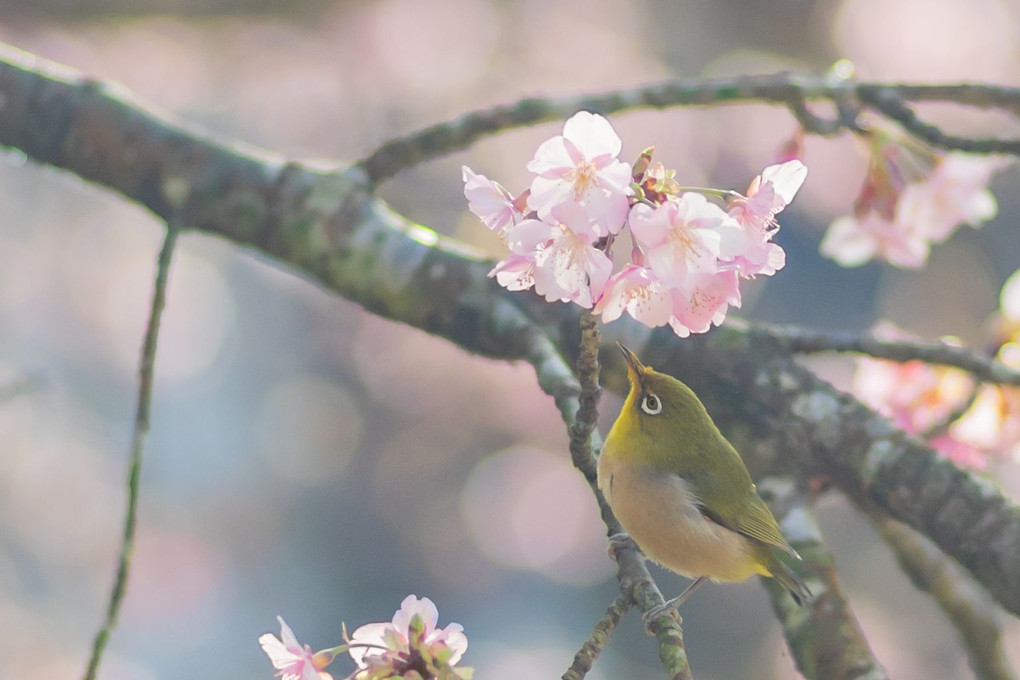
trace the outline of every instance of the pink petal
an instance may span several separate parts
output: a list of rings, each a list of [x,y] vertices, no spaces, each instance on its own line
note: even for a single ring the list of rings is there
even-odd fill
[[[468,646],[468,641],[461,625],[456,623],[451,623],[444,629],[440,631],[435,631],[431,637],[426,639],[426,643],[430,645],[434,643],[440,642],[453,652],[448,662],[451,665],[456,664],[462,657]]]
[[[673,301],[670,292],[657,278],[652,271],[643,267],[631,265],[610,277],[601,298],[595,308],[594,313],[601,314],[603,322],[608,323],[620,317],[625,310],[636,320],[650,327],[657,327],[667,324],[673,312]]]
[[[358,644],[350,646],[349,653],[352,659],[360,667],[365,667],[364,657],[381,654],[385,651],[376,647],[386,647],[386,632],[392,628],[392,623],[371,623],[360,626],[351,636],[351,641]],[[373,645],[368,647],[356,645]]]
[[[279,615],[277,619],[281,627],[281,639],[286,648],[293,651],[300,651],[303,649],[292,630]]]
[[[778,207],[777,211],[790,204],[806,179],[808,169],[800,160],[792,160],[781,164],[766,167],[761,174],[761,185],[771,184],[774,193],[781,203]]]
[[[526,166],[527,170],[541,177],[548,179],[558,179],[576,165],[576,161],[572,157],[565,144],[562,136],[556,136],[542,143],[538,148],[532,160]]]
[[[507,230],[505,237],[508,249],[513,253],[520,255],[528,255],[533,254],[548,243],[560,233],[559,226],[533,219],[529,219],[521,222]]]
[[[563,136],[568,139],[590,160],[603,155],[615,158],[621,151],[622,143],[610,124],[604,117],[585,111],[580,111],[567,120],[564,126]]]
[[[856,267],[864,264],[873,258],[878,253],[878,241],[872,232],[862,227],[857,219],[853,217],[846,216],[837,219],[829,227],[820,244],[820,250],[821,254],[832,259],[843,267]]]
[[[712,274],[701,274],[691,281],[690,287],[684,290],[675,290],[673,294],[675,323],[671,323],[676,331],[679,326],[695,333],[706,332],[713,325],[721,324],[730,305],[740,306],[739,283],[736,272],[725,271]]]
[[[535,278],[534,274],[536,265],[533,257],[513,254],[501,261],[488,273],[488,277],[494,277],[499,285],[511,291],[519,291],[529,289],[535,285]]]
[[[462,166],[462,177],[465,184],[464,192],[469,204],[469,210],[483,221],[486,227],[494,231],[500,232],[504,231],[514,223],[519,216],[514,206],[514,199],[502,186],[482,175],[474,173],[468,166]]]
[[[258,641],[264,651],[269,657],[275,669],[280,669],[285,668],[293,663],[295,659],[294,653],[287,648],[275,635],[268,633],[259,637]]]

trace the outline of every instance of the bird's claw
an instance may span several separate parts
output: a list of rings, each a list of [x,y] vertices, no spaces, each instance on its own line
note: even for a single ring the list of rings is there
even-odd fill
[[[675,599],[665,602],[664,604],[653,607],[642,615],[642,620],[646,634],[651,635],[655,635],[651,628],[652,624],[663,615],[670,615],[675,619],[678,625],[682,624],[682,619],[678,613],[678,608],[681,603]]]
[[[621,550],[632,549],[640,553],[640,549],[630,535],[624,532],[611,535],[607,538],[609,543],[608,552],[611,558],[616,560],[616,553]]]

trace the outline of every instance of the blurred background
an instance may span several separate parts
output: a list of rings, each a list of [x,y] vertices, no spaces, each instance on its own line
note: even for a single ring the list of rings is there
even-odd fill
[[[283,614],[301,640],[318,649],[340,643],[340,626],[387,620],[409,592],[435,600],[443,623],[463,623],[471,643],[465,660],[484,679],[559,677],[617,591],[592,497],[569,463],[564,429],[529,368],[485,361],[415,330],[375,318],[264,257],[207,235],[185,234],[176,255],[157,364],[152,427],[145,456],[137,547],[128,598],[100,675],[109,680],[273,676],[256,640]],[[382,0],[3,0],[0,40],[126,87],[179,121],[297,158],[356,159],[391,137],[480,108],[530,96],[598,92],[668,78],[793,70],[820,73],[841,57],[852,59],[863,79],[926,81],[978,80],[1020,86],[1020,3],[1016,0],[777,0],[769,2]],[[122,522],[125,467],[134,413],[138,355],[163,226],[148,213],[113,194],[9,152],[0,170],[0,677],[79,678],[107,599]],[[927,338],[949,333],[980,344],[1003,281],[1020,265],[1020,196],[1015,169],[996,178],[1001,215],[981,230],[963,229],[917,273],[875,264],[847,271],[817,256],[818,241],[831,219],[849,210],[866,166],[853,139],[807,140],[808,180],[777,237],[789,255],[786,269],[745,289],[744,317],[851,331],[864,330],[883,317]],[[914,592],[870,527],[837,495],[822,501],[820,515],[857,612],[880,660],[899,679],[967,677],[966,662],[951,630],[928,599]],[[612,118],[629,160],[649,144],[686,184],[744,188],[796,130],[784,110],[755,106],[622,114]],[[763,590],[753,582],[702,589],[683,609],[689,656],[698,678],[789,677],[795,673]],[[465,163],[519,192],[527,184],[526,161],[559,124],[502,134],[452,157],[403,173],[382,187],[382,195],[408,217],[498,255],[498,245],[466,210],[459,169]],[[590,677],[661,678],[653,643],[630,613]],[[931,106],[925,114],[960,131],[1018,135],[1015,120]],[[844,386],[853,368],[847,359],[820,359],[814,365]],[[1004,462],[993,474],[1017,497],[1017,465]],[[1009,656],[1020,665],[1020,624],[1006,622]],[[664,591],[676,594],[684,581],[657,570]],[[607,394],[602,420],[612,422],[621,401]],[[351,666],[342,658],[330,669],[341,678]]]

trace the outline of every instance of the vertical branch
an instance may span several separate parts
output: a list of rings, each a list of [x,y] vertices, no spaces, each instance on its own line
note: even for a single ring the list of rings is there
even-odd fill
[[[572,459],[576,467],[583,473],[590,484],[595,485],[597,476],[595,458],[592,452],[592,434],[595,430],[598,416],[597,406],[601,393],[599,382],[600,365],[598,359],[601,337],[596,318],[586,311],[580,318],[581,339],[579,356],[577,362],[577,372],[581,389],[579,403],[574,422],[568,429]]]
[[[1016,676],[1010,668],[1002,647],[1002,633],[997,619],[998,607],[983,590],[931,542],[912,529],[876,511],[869,511],[868,515],[893,551],[900,566],[918,589],[931,595],[957,630],[968,655],[970,664],[978,680],[1016,680]]]
[[[601,515],[610,535],[622,533],[622,528],[597,488],[597,474],[593,450],[600,447],[600,438],[595,428],[599,393],[598,362],[600,335],[596,320],[589,314],[584,314],[581,321],[582,337],[576,377],[547,335],[513,305],[506,305],[493,311],[507,328],[514,328],[522,342],[524,358],[534,367],[540,389],[553,398],[570,435],[570,448],[573,462],[584,475],[594,493]],[[621,597],[645,611],[662,604],[664,600],[636,547],[615,546],[611,554],[617,563]],[[692,677],[679,624],[673,617],[662,617],[651,626],[659,645],[659,656],[672,679],[688,680]],[[604,645],[608,640],[608,636],[593,635],[579,653],[591,655],[595,650],[588,647],[589,643]]]
[[[598,417],[597,406],[600,395],[598,354],[601,343],[601,336],[596,318],[587,311],[580,318],[581,337],[577,368],[581,388],[578,407],[574,422],[569,428],[571,454],[574,463],[597,492],[601,506],[606,504],[597,491],[597,469],[591,441]],[[662,597],[643,564],[643,560],[635,547],[614,549],[614,556],[621,568],[621,590],[645,611],[662,602]],[[658,641],[660,659],[672,679],[689,680],[692,676],[683,641],[682,629],[678,623],[669,621],[664,624],[654,624],[652,629]],[[619,530],[615,518],[609,530],[614,533]]]
[[[91,656],[84,676],[85,680],[94,680],[107,643],[114,627],[125,596],[135,538],[140,476],[145,437],[149,429],[154,366],[160,322],[165,303],[168,275],[179,230],[176,222],[170,221],[157,262],[154,290],[140,357],[136,415],[128,467],[127,492],[127,506],[115,580],[111,591],[105,619],[94,640]]]

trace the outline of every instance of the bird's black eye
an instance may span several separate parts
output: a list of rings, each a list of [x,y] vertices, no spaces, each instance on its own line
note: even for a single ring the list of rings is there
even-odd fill
[[[643,396],[640,406],[643,412],[649,415],[658,415],[662,410],[662,402],[656,394],[648,393]]]

